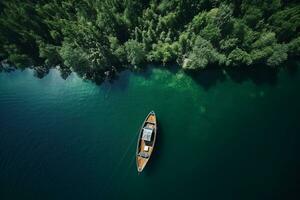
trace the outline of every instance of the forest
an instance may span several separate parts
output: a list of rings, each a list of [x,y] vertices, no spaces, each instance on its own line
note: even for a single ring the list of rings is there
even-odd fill
[[[62,71],[65,77],[72,71],[77,72],[80,76],[94,81],[108,72],[112,72],[127,68],[132,70],[142,68],[148,63],[156,63],[166,67],[170,64],[176,63],[183,69],[188,71],[208,69],[213,66],[228,68],[239,67],[255,67],[256,63],[273,67],[277,67],[289,58],[298,57],[300,53],[300,3],[296,0],[222,0],[79,0],[1,0],[0,5],[0,58],[2,66],[6,64],[20,68],[32,67],[42,76],[48,72],[50,68],[56,67]]]

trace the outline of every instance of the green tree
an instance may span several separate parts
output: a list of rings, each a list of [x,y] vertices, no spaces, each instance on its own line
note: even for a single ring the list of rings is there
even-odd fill
[[[288,51],[290,55],[295,56],[300,56],[300,36],[299,36],[288,43]]]
[[[227,66],[233,65],[232,66],[244,65],[248,65],[252,64],[252,60],[250,55],[245,51],[239,48],[236,48],[232,51],[231,51],[227,58],[226,63]]]
[[[299,36],[300,22],[300,5],[294,5],[283,10],[275,13],[270,17],[268,21],[271,23],[272,28],[278,36],[281,42],[282,41],[287,41],[291,40],[294,36]]]
[[[61,63],[62,58],[60,57],[59,52],[59,47],[55,46],[50,44],[40,43],[39,48],[39,53],[40,57],[45,59],[45,65],[49,66],[50,67],[54,66]]]
[[[287,58],[287,53],[288,49],[286,45],[281,44],[277,44],[275,45],[274,45],[272,54],[267,60],[267,65],[272,66],[277,66],[284,62]]]
[[[223,64],[225,60],[225,56],[219,53],[218,53],[216,49],[214,48],[210,42],[206,40],[201,37],[197,37],[194,46],[192,50],[189,54],[184,63],[183,66],[184,69],[201,69],[205,68],[208,64],[215,63]]]
[[[59,52],[60,55],[64,61],[63,64],[68,67],[73,69],[81,75],[84,75],[88,69],[89,65],[90,67],[90,62],[89,62],[87,53],[81,48],[77,47],[75,47],[72,45],[66,42],[64,42]]]
[[[127,54],[127,59],[130,64],[134,65],[138,65],[144,62],[145,62],[146,56],[146,52],[145,52],[143,43],[140,43],[135,40],[130,40],[125,43],[125,47]]]
[[[165,64],[176,61],[182,64],[184,69],[203,69],[211,64],[226,65],[252,65],[258,63],[273,66],[277,66],[289,57],[299,56],[300,5],[295,1],[268,0],[262,1],[253,0],[233,1],[205,0],[104,0],[100,1],[86,0],[42,0],[38,1],[22,0],[2,0],[0,4],[0,60],[7,60],[18,67],[31,66],[38,66],[39,71],[47,71],[49,67],[60,65],[66,71],[73,70],[88,78],[95,80],[95,76],[102,76],[105,71],[116,69],[112,66],[139,65],[145,62],[157,62]]]

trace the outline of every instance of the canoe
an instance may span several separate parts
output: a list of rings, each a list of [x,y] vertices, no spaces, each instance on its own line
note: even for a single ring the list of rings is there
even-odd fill
[[[136,155],[136,160],[137,168],[138,172],[142,172],[150,158],[154,148],[156,138],[157,130],[157,123],[156,116],[153,110],[147,116],[144,121],[140,130],[137,144]]]

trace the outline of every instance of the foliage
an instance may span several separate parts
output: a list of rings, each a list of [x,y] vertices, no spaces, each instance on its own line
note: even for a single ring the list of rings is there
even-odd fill
[[[68,43],[64,42],[61,49],[60,49],[59,53],[62,58],[64,62],[63,63],[64,65],[70,68],[72,68],[80,72],[83,71],[88,68],[91,63],[89,62],[87,53],[83,51],[83,49],[78,47],[74,47]]]
[[[226,66],[250,65],[260,63],[272,66],[278,66],[290,56],[299,56],[300,36],[300,5],[295,1],[268,0],[264,1],[250,0],[236,1],[196,0],[105,0],[101,1],[87,0],[43,0],[39,1],[21,0],[2,0],[0,8],[0,60],[6,59],[18,67],[22,67],[35,65],[46,68],[59,65],[65,69],[71,69],[86,77],[101,74],[108,70],[114,70],[114,66],[138,66],[146,62],[156,62],[165,64],[177,61],[185,69],[202,69],[214,64]]]
[[[298,6],[294,6],[288,7],[280,11],[275,13],[270,17],[268,21],[269,21],[271,25],[273,30],[274,30],[278,37],[281,41],[288,41],[295,37],[295,36],[299,36],[300,24],[300,5],[296,5]]]
[[[277,66],[281,64],[281,63],[287,59],[287,50],[288,50],[286,46],[287,45],[277,44],[276,44],[273,49],[272,55],[267,59],[267,65],[272,66]]]
[[[289,43],[288,44],[288,53],[293,56],[300,56],[300,36],[298,36],[298,37],[294,39]]]
[[[230,54],[228,56],[226,63],[226,65],[229,65],[236,66],[241,64],[248,65],[252,64],[252,60],[250,55],[245,51],[237,47],[237,48],[230,52]]]
[[[125,47],[127,54],[127,58],[130,63],[130,64],[134,65],[138,65],[144,62],[146,54],[144,50],[144,46],[143,43],[138,42],[135,40],[130,40],[125,43]]]
[[[218,53],[214,48],[210,42],[206,40],[201,37],[197,37],[194,46],[192,50],[189,54],[185,63],[182,68],[188,69],[192,69],[205,68],[208,64],[217,63],[223,63],[224,59],[224,56]]]

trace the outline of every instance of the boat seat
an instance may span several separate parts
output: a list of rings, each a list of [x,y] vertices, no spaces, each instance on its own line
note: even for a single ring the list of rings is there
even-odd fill
[[[149,122],[148,121],[145,127],[149,128],[153,130],[154,130],[155,125],[153,123]]]
[[[152,147],[153,141],[154,140],[150,141],[146,141],[144,140],[146,146]]]
[[[149,150],[149,146],[144,145],[146,146],[144,146],[144,151],[148,152]]]
[[[138,155],[144,158],[148,158],[149,156],[150,155],[146,152],[140,152]]]

